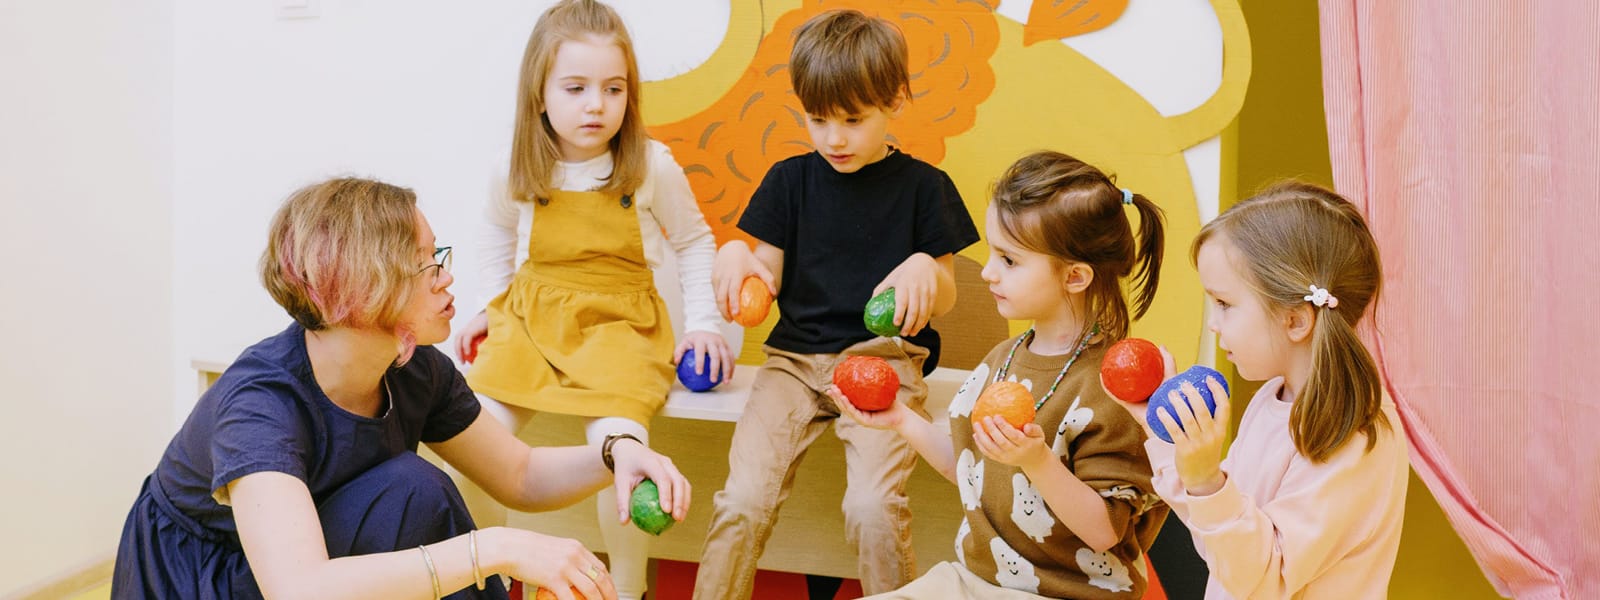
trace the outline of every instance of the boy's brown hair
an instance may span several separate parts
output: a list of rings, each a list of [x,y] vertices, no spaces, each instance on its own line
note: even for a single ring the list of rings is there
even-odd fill
[[[891,109],[911,98],[907,43],[900,31],[886,20],[868,16],[854,9],[831,10],[813,17],[796,29],[789,64],[791,84],[805,111],[810,115],[821,116],[858,114],[865,108]]]

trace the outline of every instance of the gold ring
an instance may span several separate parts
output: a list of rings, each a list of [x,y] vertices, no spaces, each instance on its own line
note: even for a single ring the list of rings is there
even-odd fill
[[[588,570],[587,575],[591,580],[597,580],[600,574],[600,570],[596,567],[591,565]]]

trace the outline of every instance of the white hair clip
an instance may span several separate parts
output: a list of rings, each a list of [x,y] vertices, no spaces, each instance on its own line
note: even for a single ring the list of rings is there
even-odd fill
[[[1332,295],[1328,289],[1320,288],[1313,284],[1309,286],[1310,295],[1304,296],[1304,300],[1318,307],[1336,308],[1338,305],[1338,299]]]

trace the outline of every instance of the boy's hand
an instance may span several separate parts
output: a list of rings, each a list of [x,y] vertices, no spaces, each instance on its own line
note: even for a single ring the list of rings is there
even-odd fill
[[[1044,442],[1044,432],[1036,423],[1028,423],[1021,431],[996,416],[989,416],[979,421],[979,427],[974,430],[973,438],[980,451],[988,458],[1000,463],[1020,468],[1026,471],[1033,470],[1055,458],[1054,454]]]
[[[905,420],[905,416],[909,409],[903,404],[896,401],[888,408],[880,411],[864,412],[858,409],[838,390],[837,386],[829,385],[824,391],[841,412],[864,426],[875,429],[898,430],[899,426]]]
[[[938,292],[940,264],[928,254],[919,252],[911,255],[891,272],[873,290],[873,297],[889,288],[894,288],[896,305],[894,323],[901,326],[900,332],[902,336],[913,336],[926,327],[933,314]]]
[[[720,381],[729,381],[733,375],[735,358],[729,346],[720,334],[703,331],[692,331],[685,334],[672,355],[675,367],[683,358],[685,351],[693,349],[697,357],[709,357],[709,366],[702,363],[693,365],[696,375],[703,375],[707,372],[720,372],[721,376],[713,379]],[[702,373],[702,368],[709,369]]]
[[[721,246],[714,259],[712,279],[717,306],[724,320],[731,322],[738,313],[740,288],[744,280],[751,275],[757,276],[767,285],[769,293],[776,297],[777,286],[773,275],[755,255],[747,244],[741,241],[733,241]]]

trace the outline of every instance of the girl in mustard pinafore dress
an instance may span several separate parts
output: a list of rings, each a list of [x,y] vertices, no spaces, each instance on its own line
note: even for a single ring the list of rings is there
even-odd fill
[[[592,445],[624,433],[648,444],[647,426],[670,392],[674,364],[690,348],[725,379],[732,376],[733,353],[718,331],[720,320],[709,285],[715,244],[684,175],[665,146],[647,138],[638,108],[639,76],[629,36],[614,10],[593,0],[562,0],[543,14],[530,36],[522,63],[509,180],[498,186],[487,208],[482,254],[487,306],[457,337],[463,358],[475,356],[466,379],[489,411],[518,432],[538,410],[587,417],[586,436]],[[629,525],[619,490],[609,489],[598,495],[599,521],[619,599],[643,595],[649,536]],[[684,338],[675,348],[667,308],[654,287],[653,269],[669,249],[676,254],[684,299]],[[474,352],[473,340],[488,333]]]

